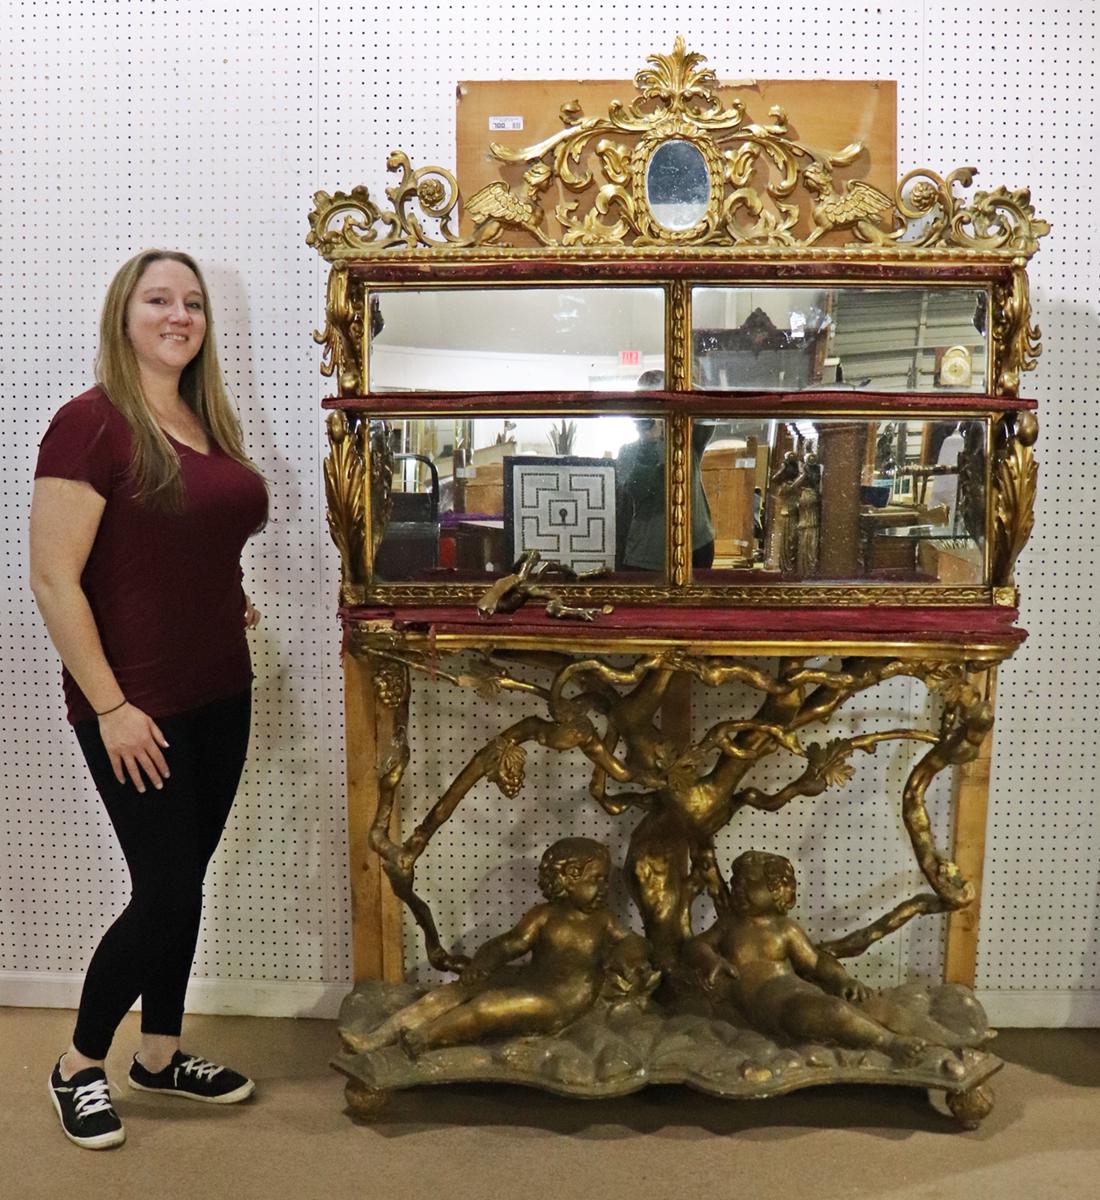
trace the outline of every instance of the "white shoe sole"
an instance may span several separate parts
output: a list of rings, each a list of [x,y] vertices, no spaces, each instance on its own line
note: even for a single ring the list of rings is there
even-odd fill
[[[255,1091],[255,1081],[249,1080],[233,1091],[221,1096],[214,1097],[201,1095],[178,1088],[156,1088],[142,1085],[127,1075],[127,1081],[130,1088],[135,1090],[184,1098],[200,1102],[225,1105],[240,1102],[250,1097]]]
[[[125,1142],[126,1136],[124,1128],[92,1137],[82,1138],[70,1133],[64,1124],[62,1110],[52,1086],[48,1081],[48,1088],[51,1101],[57,1113],[64,1134],[68,1140],[82,1148],[93,1150],[101,1150],[113,1148]]]

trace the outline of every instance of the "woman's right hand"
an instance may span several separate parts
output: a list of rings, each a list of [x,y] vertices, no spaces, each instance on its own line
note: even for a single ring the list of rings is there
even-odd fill
[[[163,782],[170,774],[162,749],[169,745],[156,723],[143,711],[125,702],[119,709],[99,717],[99,730],[115,776],[120,784],[125,784],[127,774],[139,793],[144,793],[146,788],[142,772],[157,790],[163,789]]]

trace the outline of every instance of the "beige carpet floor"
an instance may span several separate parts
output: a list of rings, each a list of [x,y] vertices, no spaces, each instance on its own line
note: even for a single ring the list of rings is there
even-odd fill
[[[1009,1064],[993,1082],[998,1105],[977,1133],[961,1133],[918,1092],[905,1089],[823,1088],[763,1102],[719,1102],[680,1088],[657,1088],[617,1101],[577,1102],[520,1089],[440,1088],[399,1094],[383,1118],[368,1126],[353,1124],[344,1111],[342,1079],[326,1065],[337,1041],[331,1021],[189,1017],[184,1046],[250,1071],[259,1082],[256,1100],[226,1109],[129,1091],[122,1082],[137,1035],[136,1017],[128,1017],[107,1065],[129,1141],[117,1150],[94,1153],[74,1148],[62,1137],[46,1092],[47,1074],[72,1029],[69,1011],[0,1008],[0,1200],[192,1200],[360,1199],[631,1200],[876,1197],[880,1200],[1005,1200],[1100,1196],[1100,1031],[1003,1031],[996,1047]]]

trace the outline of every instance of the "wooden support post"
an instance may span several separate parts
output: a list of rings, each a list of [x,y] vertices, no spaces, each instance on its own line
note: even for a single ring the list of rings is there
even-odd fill
[[[968,907],[949,913],[947,921],[944,977],[946,982],[960,983],[973,988],[975,983],[992,751],[993,730],[989,730],[974,761],[956,768],[956,791],[952,856],[964,877],[974,885],[976,892],[975,900]],[[985,688],[988,701],[994,706],[996,691],[996,667],[973,677],[977,687]]]
[[[373,673],[369,660],[359,660],[349,651],[344,654],[346,767],[347,773],[349,866],[352,907],[352,941],[353,975],[356,983],[366,980],[402,981],[404,977],[401,907],[390,886],[377,855],[370,847],[369,838],[379,801],[378,764],[388,753],[396,720],[402,720],[402,711],[385,708],[376,702],[373,689]],[[400,815],[396,806],[389,835],[396,840],[400,837]]]

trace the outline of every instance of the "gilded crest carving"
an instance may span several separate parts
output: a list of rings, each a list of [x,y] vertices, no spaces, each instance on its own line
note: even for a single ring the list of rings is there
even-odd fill
[[[858,140],[834,151],[815,148],[798,141],[785,108],[774,104],[764,120],[754,120],[739,97],[724,103],[714,71],[678,37],[671,54],[652,54],[634,79],[638,94],[630,104],[613,103],[605,116],[586,117],[575,102],[561,106],[562,130],[520,150],[490,143],[489,153],[501,163],[525,166],[518,192],[501,179],[462,199],[454,176],[443,167],[414,168],[404,151],[391,151],[386,166],[400,178],[385,194],[392,208],[377,206],[363,185],[338,193],[316,192],[307,242],[330,261],[404,249],[458,250],[505,245],[508,229],[524,230],[545,247],[588,249],[705,246],[750,250],[765,247],[804,258],[808,251],[832,257],[839,247],[817,245],[826,234],[848,233],[841,255],[865,248],[907,255],[955,249],[1028,257],[1051,226],[1036,216],[1028,189],[977,192],[968,200],[955,189],[973,184],[975,168],[962,166],[944,176],[923,167],[906,174],[891,197],[862,179],[836,180],[835,170],[856,165],[866,149]],[[649,201],[647,174],[658,149],[684,142],[705,166],[706,193],[696,219],[682,228],[661,221]],[[548,212],[542,199],[555,182],[571,195]],[[462,237],[454,224],[460,205],[474,225],[471,234]]]

